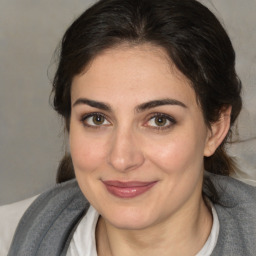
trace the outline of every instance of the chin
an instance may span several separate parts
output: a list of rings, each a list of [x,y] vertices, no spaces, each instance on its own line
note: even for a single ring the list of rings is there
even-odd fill
[[[144,208],[144,210],[140,209],[136,209],[135,207],[122,207],[118,209],[116,209],[112,208],[110,212],[103,214],[102,215],[102,216],[105,220],[107,222],[116,228],[120,229],[133,230],[139,230],[144,229],[152,225],[154,221],[153,221],[152,217],[153,219],[152,212],[150,215],[150,210],[148,214]]]

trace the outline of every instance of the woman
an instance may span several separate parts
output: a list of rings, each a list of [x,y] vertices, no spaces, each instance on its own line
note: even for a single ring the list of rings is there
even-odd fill
[[[241,109],[241,84],[235,72],[235,54],[226,32],[212,13],[195,0],[101,0],[84,13],[69,28],[63,37],[59,64],[53,84],[54,108],[64,118],[69,135],[71,158],[66,155],[60,166],[58,181],[62,181],[73,177],[73,170],[76,179],[63,183],[39,196],[24,214],[16,230],[8,255],[203,255],[255,255],[256,221],[256,189],[228,177],[237,168],[226,152],[225,145],[232,132],[232,127]],[[68,177],[61,176],[65,171]]]

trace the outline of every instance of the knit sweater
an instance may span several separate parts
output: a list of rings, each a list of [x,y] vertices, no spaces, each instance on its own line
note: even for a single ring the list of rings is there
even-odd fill
[[[53,256],[66,255],[69,244],[75,230],[81,219],[86,213],[90,205],[80,190],[76,181],[74,180],[59,185],[40,195],[27,210],[21,220],[16,230],[8,256],[42,256],[49,255]],[[212,256],[256,256],[256,188],[245,184],[229,177],[208,174],[220,197],[218,203],[213,205],[217,212],[220,224],[220,230],[218,240]],[[205,193],[209,193],[206,188]]]

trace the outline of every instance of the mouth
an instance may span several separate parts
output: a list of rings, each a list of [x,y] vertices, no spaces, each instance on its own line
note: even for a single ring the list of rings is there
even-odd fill
[[[108,181],[103,181],[103,183],[110,194],[120,198],[133,198],[138,196],[150,190],[157,182],[158,181],[149,182],[145,182],[135,181],[127,182],[115,181],[110,180]]]

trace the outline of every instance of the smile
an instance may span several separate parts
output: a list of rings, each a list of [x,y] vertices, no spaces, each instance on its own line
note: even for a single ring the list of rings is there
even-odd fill
[[[111,181],[103,181],[103,183],[106,187],[108,191],[108,192],[117,197],[122,198],[131,198],[136,197],[146,192],[152,188],[157,182],[158,181],[148,182],[143,182],[133,181],[129,182]]]

